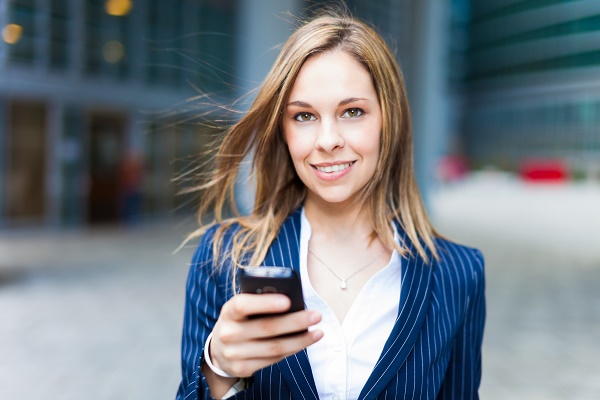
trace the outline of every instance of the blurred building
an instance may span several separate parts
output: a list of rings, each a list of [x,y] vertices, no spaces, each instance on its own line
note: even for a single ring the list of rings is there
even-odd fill
[[[464,134],[463,146],[474,167],[496,166],[502,169],[519,170],[530,160],[562,160],[575,178],[582,176],[600,177],[600,70],[600,1],[578,0],[562,1],[534,0],[470,0],[471,14],[468,35],[470,42],[468,54],[468,73],[463,77],[467,91],[462,109]]]
[[[0,225],[9,226],[31,225],[73,225],[121,221],[138,215],[163,214],[176,208],[177,202],[171,180],[187,156],[197,151],[202,140],[197,127],[187,126],[175,117],[171,122],[152,113],[182,106],[181,102],[196,94],[191,83],[208,92],[220,93],[224,85],[218,81],[235,58],[232,36],[210,32],[232,32],[235,19],[233,1],[159,0],[1,0],[0,5],[0,28],[2,32],[0,49]]]
[[[242,98],[235,106],[243,109],[247,93],[260,84],[276,57],[279,47],[297,25],[296,18],[336,1],[287,0],[0,0],[0,175],[0,226],[72,226],[133,220],[168,214],[186,205],[186,199],[175,195],[178,186],[171,181],[177,174],[196,167],[202,145],[208,138],[198,117],[214,111],[214,102],[226,103]],[[421,178],[426,180],[443,137],[444,105],[440,89],[444,74],[442,44],[437,38],[444,36],[445,8],[436,0],[347,0],[348,8],[358,16],[373,23],[399,55],[412,99],[416,129],[424,133],[417,136],[417,162]],[[439,118],[431,119],[423,111],[429,106],[435,108]]]

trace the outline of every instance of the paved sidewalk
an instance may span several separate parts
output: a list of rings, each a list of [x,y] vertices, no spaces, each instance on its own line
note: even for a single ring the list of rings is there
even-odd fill
[[[74,232],[0,233],[0,399],[105,400],[160,400],[173,398],[179,381],[179,351],[185,280],[193,248],[186,248],[176,255],[170,255],[189,228],[181,226],[155,225],[135,230],[114,229]],[[529,187],[504,177],[487,175],[436,191],[432,200],[433,216],[440,231],[455,239],[481,248],[486,255],[488,315],[484,346],[484,376],[481,391],[482,399],[495,400],[585,400],[600,399],[600,241],[600,189],[594,186]]]
[[[179,351],[185,281],[192,249],[186,248],[174,256],[170,253],[177,247],[186,230],[182,228],[169,226],[157,226],[132,232],[114,228],[90,232],[22,235],[0,235],[0,399],[23,400],[39,399],[72,400],[173,399],[180,378]]]
[[[600,400],[600,233],[600,184],[526,185],[509,176],[484,174],[437,191],[432,200],[434,220],[441,232],[457,240],[481,248],[486,258],[487,308],[488,314],[484,344],[484,373],[481,391],[482,400],[569,400]]]

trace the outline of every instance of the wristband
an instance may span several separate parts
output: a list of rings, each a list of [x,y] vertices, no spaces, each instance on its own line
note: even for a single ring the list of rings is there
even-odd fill
[[[208,337],[205,343],[204,352],[204,360],[213,373],[221,377],[228,378],[237,378],[237,377],[226,372],[220,369],[213,365],[212,361],[211,363],[209,348],[212,336],[212,332],[211,332]]]

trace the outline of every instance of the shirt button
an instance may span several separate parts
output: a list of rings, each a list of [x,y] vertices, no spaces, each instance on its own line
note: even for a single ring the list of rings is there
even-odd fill
[[[340,346],[336,346],[334,349],[335,352],[339,352],[338,353],[342,351],[342,348]]]

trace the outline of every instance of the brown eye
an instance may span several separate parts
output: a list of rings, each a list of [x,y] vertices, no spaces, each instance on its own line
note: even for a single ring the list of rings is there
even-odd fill
[[[354,118],[359,116],[363,114],[364,111],[362,109],[358,108],[351,108],[347,110],[342,114],[342,117],[350,118]]]
[[[314,115],[310,113],[306,112],[301,112],[303,113],[299,113],[293,118],[296,120],[300,122],[305,122],[313,120],[315,120]]]

